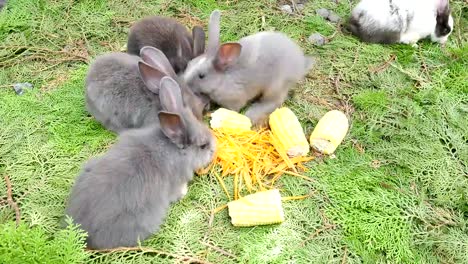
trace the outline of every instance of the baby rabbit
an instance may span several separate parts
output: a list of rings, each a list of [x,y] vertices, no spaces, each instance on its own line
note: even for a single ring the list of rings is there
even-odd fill
[[[188,33],[187,28],[172,18],[156,16],[150,16],[142,19],[134,24],[130,29],[127,45],[127,51],[129,54],[138,55],[141,49],[145,46],[151,46],[160,49],[166,56],[170,62],[175,72],[178,74],[182,73],[186,68],[188,61],[204,52],[205,46],[205,33],[202,27],[198,26],[193,27],[192,32],[192,36]]]
[[[211,13],[208,31],[208,41],[207,52],[189,62],[183,77],[188,86],[194,90],[195,94],[208,97],[220,106],[236,111],[241,110],[249,101],[256,100],[245,113],[252,121],[255,126],[262,126],[267,124],[269,114],[282,105],[287,97],[289,88],[304,77],[314,64],[314,60],[310,57],[304,55],[300,47],[284,34],[277,32],[262,32],[242,38],[239,42],[219,45],[220,17],[220,11],[216,10]]]
[[[124,53],[115,52],[99,56],[91,65],[86,80],[86,106],[89,112],[106,128],[117,133],[130,128],[137,128],[157,122],[157,112],[160,108],[158,93],[160,81],[164,76],[169,76],[178,81],[182,89],[184,104],[188,106],[197,118],[201,120],[205,106],[207,102],[198,97],[178,78],[164,54],[158,49],[151,47],[142,47],[140,57]]]
[[[161,81],[159,94],[162,110],[158,112],[159,123],[145,128],[128,130],[121,134],[117,143],[104,155],[90,160],[85,164],[73,187],[66,212],[83,229],[88,232],[87,247],[94,249],[137,246],[138,240],[143,240],[157,231],[164,219],[171,202],[181,199],[187,193],[187,184],[192,178],[195,171],[208,165],[213,158],[215,147],[215,140],[207,126],[195,118],[190,110],[183,105],[181,91],[177,83],[169,77],[163,77]]]
[[[417,41],[430,36],[431,40],[443,44],[446,42],[453,29],[453,19],[448,0],[361,0],[354,9],[348,22],[347,28],[355,35],[365,42],[388,44],[395,43],[402,43],[416,45]]]

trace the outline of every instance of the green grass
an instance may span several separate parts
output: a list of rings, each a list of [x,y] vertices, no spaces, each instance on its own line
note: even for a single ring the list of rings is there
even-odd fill
[[[0,173],[11,180],[13,197],[21,212],[21,225],[15,228],[15,211],[8,205],[6,184],[0,184],[0,263],[141,263],[174,263],[174,259],[146,251],[100,253],[84,251],[83,234],[75,226],[61,231],[59,225],[72,184],[82,165],[88,158],[104,152],[115,140],[115,136],[101,127],[84,109],[84,80],[89,64],[94,57],[105,52],[120,50],[126,42],[126,34],[131,23],[146,15],[161,14],[174,16],[187,25],[201,24],[205,26],[210,13],[215,7],[222,10],[222,41],[233,41],[260,30],[280,30],[297,40],[306,52],[319,58],[318,65],[296,89],[294,97],[286,103],[299,117],[308,135],[322,115],[330,109],[340,109],[351,115],[350,134],[336,152],[336,158],[321,158],[307,164],[313,183],[285,176],[278,184],[284,196],[314,194],[305,200],[284,202],[286,221],[279,225],[239,228],[232,227],[226,211],[218,212],[210,224],[210,211],[229,201],[212,174],[196,177],[185,198],[173,206],[160,232],[142,243],[146,247],[218,263],[468,263],[468,37],[462,29],[468,27],[467,10],[461,0],[451,2],[456,28],[446,48],[423,40],[417,49],[402,45],[381,46],[365,44],[338,30],[336,26],[315,15],[315,8],[330,8],[345,18],[351,9],[348,1],[309,1],[300,15],[289,16],[279,12],[277,1],[197,1],[193,0],[171,1],[121,1],[12,0],[0,14]],[[315,31],[332,38],[327,45],[316,47],[305,41]],[[18,97],[10,87],[17,82],[31,82],[35,88]],[[224,254],[205,244],[231,252]]]

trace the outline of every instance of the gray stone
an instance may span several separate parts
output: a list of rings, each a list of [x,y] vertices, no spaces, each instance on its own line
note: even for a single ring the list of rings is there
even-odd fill
[[[342,18],[335,13],[334,12],[330,12],[328,18],[329,21],[334,23],[338,23],[341,19]]]
[[[297,11],[300,11],[304,9],[304,4],[296,4],[295,6]]]
[[[324,8],[321,8],[316,10],[317,15],[318,15],[326,19],[327,19],[330,13],[330,11],[329,10]]]
[[[286,13],[291,14],[293,13],[292,7],[289,5],[283,5],[280,7],[281,11],[282,11]]]
[[[30,83],[27,82],[23,83],[18,83],[14,84],[13,88],[16,94],[18,95],[22,95],[24,93],[24,89],[29,89],[29,90],[33,88],[33,85]]]
[[[326,38],[319,33],[314,33],[308,37],[308,41],[313,44],[317,46],[321,46],[325,44],[326,42]]]

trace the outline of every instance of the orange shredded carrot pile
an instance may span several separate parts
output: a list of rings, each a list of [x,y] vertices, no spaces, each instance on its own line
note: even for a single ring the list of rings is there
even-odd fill
[[[217,178],[226,194],[230,200],[236,200],[241,197],[241,194],[246,192],[251,193],[272,189],[278,178],[285,174],[302,178],[307,180],[311,179],[298,173],[307,170],[303,163],[312,159],[315,157],[299,157],[289,158],[288,156],[270,130],[263,129],[258,131],[247,131],[233,134],[218,130],[213,131],[217,141],[217,149],[214,160],[210,167],[205,170],[213,169],[215,165],[219,165],[222,171],[221,175],[213,173]],[[233,176],[234,186],[231,196],[223,180],[229,176]]]

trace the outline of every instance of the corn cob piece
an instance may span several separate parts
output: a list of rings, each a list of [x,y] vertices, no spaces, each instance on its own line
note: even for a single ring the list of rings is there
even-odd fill
[[[285,219],[282,204],[281,196],[278,189],[271,190],[258,192],[228,203],[229,215],[231,217],[231,221],[234,226],[246,226],[265,225],[284,222]]]
[[[233,133],[252,130],[251,129],[252,124],[250,119],[246,116],[241,114],[234,111],[223,108],[219,108],[219,109],[212,113],[211,116],[210,125],[212,129],[222,130]]]
[[[311,135],[310,139],[310,143],[312,147],[322,153],[327,155],[332,154],[341,143],[346,135],[348,131],[349,125],[348,120],[346,116],[343,112],[337,110],[333,110],[326,113],[319,121],[317,125]]]
[[[288,156],[292,157],[299,156],[306,156],[309,152],[309,144],[299,121],[293,112],[286,107],[276,109],[270,116],[269,119],[270,128],[273,134],[279,141],[283,147],[286,152]]]

